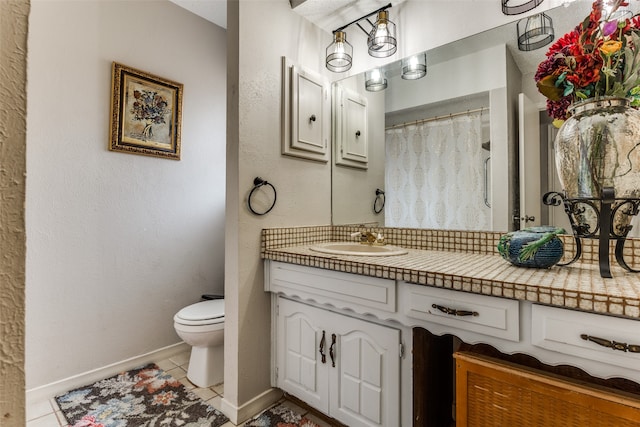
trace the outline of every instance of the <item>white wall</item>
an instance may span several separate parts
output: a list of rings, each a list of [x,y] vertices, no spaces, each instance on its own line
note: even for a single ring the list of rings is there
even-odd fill
[[[225,160],[226,31],[166,1],[33,1],[30,19],[28,77],[27,166],[27,388],[43,385],[179,342],[173,328],[172,316],[182,307],[197,300],[203,292],[223,291]],[[111,69],[113,60],[184,84],[182,143],[182,160],[176,161],[108,151]]]
[[[385,109],[387,113],[424,105],[476,94],[505,86],[506,80],[505,45],[497,45],[492,47],[440,63],[428,66],[428,73],[426,77],[415,81],[402,80],[399,75],[391,78],[389,83],[394,89],[387,92]]]

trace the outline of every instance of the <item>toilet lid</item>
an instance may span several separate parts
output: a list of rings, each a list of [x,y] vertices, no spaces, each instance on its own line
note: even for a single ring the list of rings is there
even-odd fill
[[[193,304],[183,308],[175,316],[174,318],[189,321],[198,321],[218,319],[224,320],[224,299],[216,299],[214,300],[208,300]]]

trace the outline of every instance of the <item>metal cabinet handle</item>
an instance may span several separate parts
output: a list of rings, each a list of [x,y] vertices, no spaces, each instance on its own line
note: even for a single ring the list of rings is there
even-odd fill
[[[478,316],[479,314],[478,312],[474,311],[459,310],[439,305],[435,304],[432,304],[432,308],[438,309],[440,311],[444,313],[449,315],[460,316]]]
[[[322,333],[322,337],[320,342],[319,351],[319,352],[321,356],[321,361],[324,365],[326,362],[326,355],[324,352],[325,343],[326,343],[325,331],[323,329]]]
[[[640,353],[640,345],[629,344],[625,343],[618,342],[598,337],[590,336],[586,334],[581,334],[580,337],[584,340],[592,342],[604,347],[611,348],[612,350],[616,350],[626,352],[636,353]]]
[[[489,201],[489,182],[488,163],[490,162],[491,158],[492,157],[487,157],[487,158],[484,162],[484,203],[487,207],[491,208],[491,204]]]
[[[314,114],[312,114],[309,119],[309,121],[314,122],[316,121],[316,115]]]
[[[332,334],[331,338],[332,338],[331,346],[330,347],[329,352],[332,363],[332,367],[335,367],[335,357],[336,355],[334,351],[334,347],[336,343],[336,334]]]
[[[362,134],[361,133],[358,129],[355,134],[357,138],[358,137]]]

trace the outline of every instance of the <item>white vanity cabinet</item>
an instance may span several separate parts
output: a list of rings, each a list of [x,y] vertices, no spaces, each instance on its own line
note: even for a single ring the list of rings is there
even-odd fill
[[[424,357],[419,346],[414,347],[412,328],[421,328],[438,337],[453,335],[467,344],[488,344],[504,354],[527,354],[549,365],[570,365],[598,378],[624,378],[640,383],[640,340],[637,333],[640,323],[637,319],[616,317],[536,304],[526,301],[414,284],[388,279],[269,260],[265,263],[265,291],[272,293],[272,384],[350,426],[413,426],[414,362]],[[437,384],[418,384],[427,387],[437,387]]]
[[[399,424],[400,382],[400,331],[395,329],[341,314],[282,297],[276,297],[276,378],[277,386],[330,416],[350,426],[393,426]]]

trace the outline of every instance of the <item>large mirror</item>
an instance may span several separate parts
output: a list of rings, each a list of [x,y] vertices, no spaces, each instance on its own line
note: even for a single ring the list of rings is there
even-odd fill
[[[380,71],[387,80],[386,89],[375,92],[365,90],[365,73],[334,82],[333,93],[334,161],[332,167],[332,220],[334,224],[372,224],[396,227],[505,231],[526,225],[553,224],[567,227],[568,223],[561,209],[542,206],[540,194],[558,188],[551,150],[554,130],[544,110],[546,101],[536,90],[533,77],[549,46],[530,51],[520,51],[517,46],[517,20],[509,24],[427,51],[427,76],[416,80],[405,80],[400,77],[401,61],[384,66]],[[592,1],[578,1],[544,12],[552,18],[556,40],[577,25],[590,11]],[[532,213],[521,206],[520,174],[540,183]],[[533,119],[525,126],[539,145],[519,159],[519,128],[526,110]],[[343,162],[335,161],[350,153],[348,136],[355,132],[368,145],[366,158]],[[360,117],[362,106],[366,107],[366,120],[355,128],[346,123],[354,117]]]

